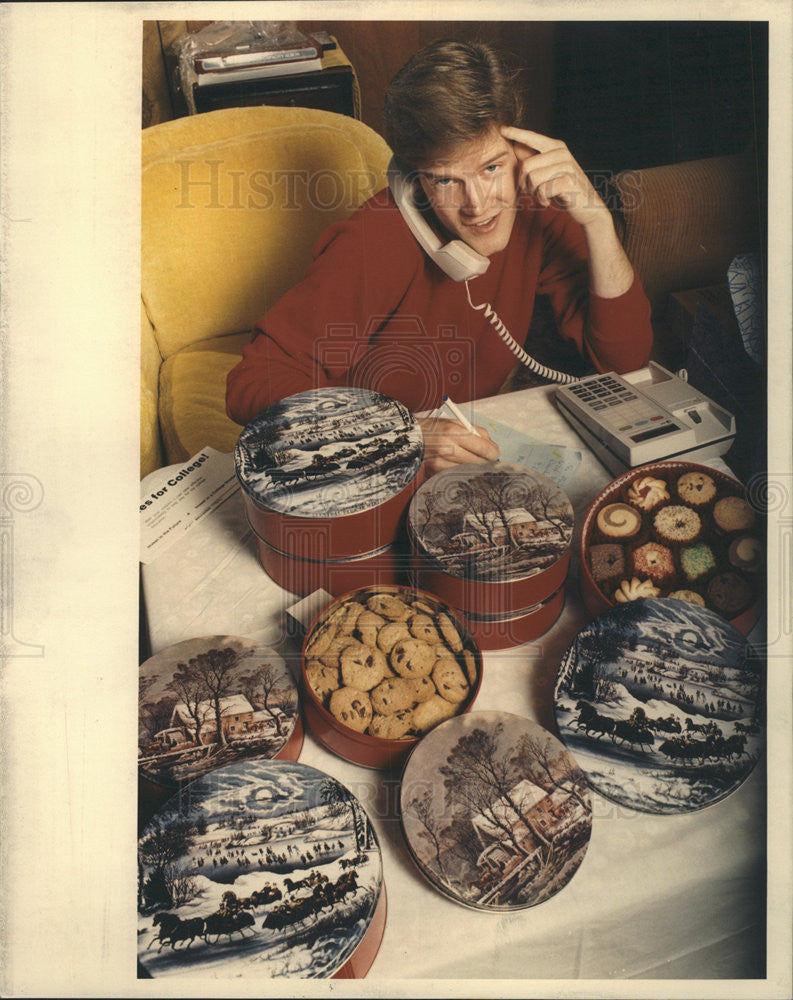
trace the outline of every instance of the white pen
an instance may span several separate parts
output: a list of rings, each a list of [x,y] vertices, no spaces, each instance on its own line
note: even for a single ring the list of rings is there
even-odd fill
[[[469,433],[478,437],[480,436],[477,431],[453,401],[448,396],[444,396],[442,405],[446,405],[456,418],[466,430]]]

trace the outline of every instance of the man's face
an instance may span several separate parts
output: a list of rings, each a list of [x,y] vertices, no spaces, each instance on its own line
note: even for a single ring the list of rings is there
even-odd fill
[[[419,171],[421,185],[438,220],[453,237],[460,238],[482,255],[487,257],[504,249],[509,240],[516,214],[518,193],[517,182],[518,162],[511,145],[494,126],[481,137],[458,146],[448,155],[425,164]]]

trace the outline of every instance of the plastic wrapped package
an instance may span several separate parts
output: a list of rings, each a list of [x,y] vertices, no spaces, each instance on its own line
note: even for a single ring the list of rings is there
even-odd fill
[[[194,33],[182,35],[172,44],[176,59],[175,82],[184,99],[190,114],[196,114],[194,90],[201,76],[202,82],[223,82],[266,75],[269,70],[285,73],[314,68],[321,57],[322,47],[316,40],[299,30],[294,21],[215,21]]]

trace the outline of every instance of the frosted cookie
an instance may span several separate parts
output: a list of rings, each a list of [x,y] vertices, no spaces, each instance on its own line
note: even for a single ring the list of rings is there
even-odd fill
[[[339,669],[332,667],[328,667],[318,660],[309,660],[306,665],[306,678],[311,688],[324,705],[331,693],[340,687]]]
[[[421,677],[429,675],[436,659],[432,646],[421,640],[413,638],[398,641],[392,649],[389,658],[389,664],[400,676],[411,677]]]
[[[752,527],[755,521],[755,512],[747,502],[738,496],[729,496],[716,501],[713,511],[713,517],[717,526],[724,532],[746,531]]]
[[[438,693],[446,700],[456,705],[463,701],[469,692],[469,684],[461,667],[452,657],[438,660],[432,670],[432,680]]]
[[[398,597],[394,595],[384,593],[370,596],[367,601],[367,606],[369,610],[391,621],[401,621],[408,617],[409,611],[408,605]]]
[[[639,580],[637,577],[630,580],[622,580],[613,597],[617,602],[624,603],[646,597],[656,597],[661,593],[660,589],[653,584],[651,580]]]
[[[356,642],[346,647],[342,652],[340,658],[342,679],[345,685],[364,691],[370,690],[383,680],[387,664],[384,655],[380,649]]]
[[[437,693],[433,683],[428,677],[418,678],[395,677],[390,679],[385,679],[370,692],[370,697],[374,711],[383,715],[387,715],[412,708],[418,703],[428,700]]]
[[[456,714],[456,706],[437,694],[414,709],[412,715],[412,728],[419,733],[423,733]]]
[[[642,476],[635,480],[627,490],[626,497],[629,503],[638,508],[645,511],[651,511],[670,498],[665,481],[651,476]]]
[[[412,712],[407,710],[387,715],[374,714],[369,727],[369,734],[378,738],[391,739],[401,739],[411,730],[413,723]]]
[[[631,538],[640,531],[642,524],[641,516],[635,509],[624,503],[611,503],[603,507],[598,513],[596,519],[597,526],[604,536],[611,538]]]
[[[671,551],[666,547],[654,542],[649,542],[635,550],[632,554],[632,562],[634,570],[639,575],[648,577],[657,583],[662,584],[671,578],[675,572],[674,562]]]
[[[656,533],[661,540],[673,543],[685,543],[694,541],[700,534],[702,524],[699,515],[693,509],[679,505],[671,505],[661,509],[655,516],[653,522]]]
[[[350,687],[341,687],[330,695],[329,712],[343,724],[357,732],[362,733],[366,730],[372,719],[373,714],[371,701],[367,692]]]
[[[703,542],[699,544],[683,548],[680,553],[680,563],[682,572],[689,581],[695,581],[707,575],[716,565],[715,557],[711,548]]]
[[[696,471],[692,471],[682,475],[677,481],[677,489],[678,495],[683,502],[694,507],[701,507],[708,504],[716,496],[716,485],[712,477],[704,473]]]

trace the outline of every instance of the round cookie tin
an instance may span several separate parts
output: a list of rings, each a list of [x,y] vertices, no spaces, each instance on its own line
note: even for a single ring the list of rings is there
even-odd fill
[[[617,606],[599,615],[576,637],[561,661],[555,689],[555,712],[561,738],[582,766],[592,787],[609,799],[633,809],[658,815],[695,811],[727,796],[748,777],[760,755],[763,742],[762,709],[763,674],[760,660],[737,629],[714,612],[677,599],[649,598]]]
[[[283,658],[271,649],[244,638],[226,635],[192,638],[165,648],[144,662],[139,669],[138,775],[154,799],[157,789],[170,791],[215,769],[243,759],[258,758],[297,759],[302,748],[303,736],[298,689]]]
[[[478,694],[482,679],[482,657],[478,646],[456,611],[433,595],[408,587],[376,587],[353,590],[328,605],[311,624],[304,639],[302,661],[303,704],[308,725],[320,743],[345,760],[375,769],[399,768],[423,734],[443,719],[470,710]],[[400,658],[405,652],[419,663],[415,672]],[[370,609],[387,608],[381,614]],[[426,653],[428,662],[418,660]]]
[[[547,632],[560,616],[564,607],[565,597],[565,589],[564,584],[548,598],[530,608],[521,610],[508,615],[478,615],[469,612],[462,615],[481,650],[497,650],[510,649],[534,640]]]
[[[508,911],[530,907],[551,898],[570,881],[583,860],[590,839],[592,819],[591,797],[585,776],[562,743],[536,723],[509,713],[476,711],[442,723],[422,740],[409,757],[403,772],[400,795],[401,821],[407,845],[419,870],[436,889],[454,901],[477,910]]]
[[[315,559],[337,559],[374,552],[393,541],[422,470],[424,445],[421,430],[408,409],[396,400],[369,390],[354,388],[320,388],[293,395],[270,406],[243,429],[236,446],[235,463],[247,516],[258,538],[282,553]]]
[[[140,965],[151,978],[174,976],[202,978],[360,978],[366,975],[379,947],[386,921],[386,898],[380,848],[372,824],[357,798],[341,783],[321,771],[296,762],[255,760],[240,762],[217,770],[185,786],[164,805],[138,839],[138,956]]]
[[[426,481],[417,491],[408,509],[407,534],[416,557],[414,567],[417,584],[445,599],[463,613],[497,617],[520,612],[546,600],[563,585],[567,573],[573,529],[573,508],[567,496],[551,479],[530,468],[504,463],[462,464],[443,471]]]
[[[407,578],[406,559],[398,543],[392,543],[373,552],[341,559],[316,559],[304,558],[277,550],[256,535],[257,549],[260,562],[270,578],[284,589],[294,594],[304,596],[320,588],[337,597],[350,590],[369,585],[395,585]]]
[[[765,581],[761,565],[747,566],[740,556],[751,545],[753,553],[764,552],[765,527],[761,517],[746,499],[746,491],[738,481],[720,471],[693,463],[668,461],[633,468],[611,482],[589,506],[581,529],[579,578],[581,594],[586,608],[592,616],[633,597],[678,597],[717,612],[743,633],[748,634],[760,618]],[[693,512],[696,537],[678,542],[659,536],[655,527],[655,517],[676,513],[688,518]],[[598,525],[598,516],[613,504],[619,517],[639,519],[632,534],[605,536]],[[739,521],[733,531],[719,525],[717,503],[725,498],[735,498],[751,523],[749,530]],[[634,553],[641,550],[672,561],[671,572],[651,579],[646,563],[637,570]],[[612,559],[616,572],[612,577],[602,563],[596,568],[595,559]],[[696,496],[693,490],[707,488],[707,492]],[[628,526],[616,527],[616,531],[629,531]],[[733,544],[741,539],[743,548]],[[681,481],[687,485],[683,490],[678,485]]]

